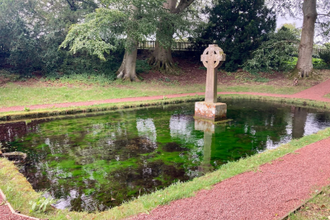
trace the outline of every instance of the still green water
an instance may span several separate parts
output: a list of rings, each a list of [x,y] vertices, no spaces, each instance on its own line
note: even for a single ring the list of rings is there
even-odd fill
[[[58,199],[56,207],[80,211],[84,210],[88,211],[103,210],[116,206],[135,197],[166,187],[176,181],[187,181],[211,171],[225,163],[270,149],[276,148],[280,144],[313,133],[330,125],[330,113],[324,113],[313,110],[259,102],[243,101],[227,101],[228,109],[227,118],[233,121],[213,126],[214,133],[200,131],[193,117],[194,111],[194,103],[189,104],[113,112],[109,114],[82,118],[11,123],[0,125],[0,139],[3,151],[10,152],[15,150],[28,153],[28,159],[25,164],[21,165],[21,171],[36,190],[47,190],[46,195]]]

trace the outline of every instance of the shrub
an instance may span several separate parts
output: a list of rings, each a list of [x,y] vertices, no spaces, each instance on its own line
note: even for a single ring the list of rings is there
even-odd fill
[[[296,52],[296,48],[295,46],[298,41],[295,34],[286,27],[282,27],[277,33],[273,33],[269,35],[269,40],[262,43],[261,46],[252,53],[253,58],[246,61],[243,66],[243,69],[249,72],[254,72],[267,71],[265,72],[274,71],[279,71],[288,70],[293,65],[289,65],[294,61],[294,55]]]
[[[205,46],[212,43],[217,43],[227,55],[226,61],[221,68],[231,72],[235,71],[250,57],[250,53],[260,46],[261,42],[267,39],[267,34],[275,30],[276,22],[276,18],[274,13],[266,7],[264,0],[247,0],[243,1],[239,0],[219,0],[211,7],[206,7],[205,13],[209,18],[209,23],[205,26],[198,27],[195,36],[192,40],[195,48],[205,49]]]
[[[324,45],[326,46],[327,50],[323,51],[322,50],[319,54],[319,57],[328,65],[330,65],[330,45],[329,43]]]

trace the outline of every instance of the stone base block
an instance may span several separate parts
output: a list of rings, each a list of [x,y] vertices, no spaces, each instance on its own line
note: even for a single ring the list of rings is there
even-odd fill
[[[217,121],[221,120],[226,119],[227,107],[226,103],[216,103],[200,102],[196,102],[195,105],[195,117],[209,120],[213,121]]]

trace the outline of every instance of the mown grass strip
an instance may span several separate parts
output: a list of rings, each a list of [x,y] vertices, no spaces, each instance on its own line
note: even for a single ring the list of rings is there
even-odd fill
[[[123,82],[117,82],[105,87],[95,84],[70,84],[63,86],[55,84],[50,84],[48,87],[41,83],[35,83],[37,85],[23,86],[10,83],[4,86],[0,87],[0,107],[23,106],[42,104],[80,102],[122,98],[164,95],[201,92],[205,91],[205,84],[184,85],[172,84],[170,83],[166,84],[158,82],[150,82],[152,83],[140,82],[127,83]],[[306,86],[299,86],[295,87],[289,86],[280,86],[258,85],[246,85],[234,86],[218,85],[218,91],[235,92],[256,92],[263,93],[286,94],[293,94],[301,91],[307,88]]]
[[[31,119],[49,117],[64,117],[68,116],[77,117],[72,115],[82,114],[85,116],[91,115],[91,113],[98,114],[105,114],[100,112],[106,112],[123,109],[138,108],[152,106],[159,106],[163,105],[184,103],[200,101],[204,100],[204,96],[197,96],[191,96],[176,98],[167,98],[164,95],[164,99],[139,102],[133,102],[113,103],[103,104],[88,106],[83,106],[64,108],[59,108],[41,109],[25,111],[5,112],[0,112],[0,122],[12,121],[16,120]],[[330,102],[323,102],[291,98],[283,98],[277,97],[252,95],[236,94],[228,94],[219,96],[219,101],[225,102],[227,100],[257,100],[267,102],[274,102],[289,105],[294,105],[300,107],[304,107],[320,109],[330,109]]]
[[[149,83],[143,82],[135,82],[131,83],[119,82],[114,83],[105,87],[94,84],[89,85],[83,84],[81,85],[77,84],[61,86],[60,85],[52,84],[46,86],[40,83],[36,83],[36,85],[22,86],[11,83],[4,86],[0,87],[0,107],[23,106],[46,104],[61,103],[81,102],[102,100],[134,97],[157,96],[159,95],[164,96],[171,94],[191,93],[204,91],[205,85],[200,84],[183,86],[179,86],[175,84],[164,84],[156,82]]]

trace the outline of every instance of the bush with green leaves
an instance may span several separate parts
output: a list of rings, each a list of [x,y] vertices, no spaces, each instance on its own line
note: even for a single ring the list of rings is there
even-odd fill
[[[252,53],[253,58],[246,61],[243,66],[243,69],[249,72],[253,73],[265,71],[265,72],[274,71],[284,71],[290,69],[289,63],[294,60],[294,56],[297,51],[297,47],[296,46],[299,42],[295,34],[289,29],[285,27],[283,27],[277,31],[279,32],[269,34],[269,39],[261,44],[261,46]]]
[[[320,51],[319,56],[327,65],[330,65],[330,43],[327,43],[323,45],[326,47],[326,50],[322,51]]]
[[[216,43],[223,49],[227,56],[226,61],[222,66],[226,71],[235,71],[250,57],[250,53],[260,46],[261,42],[267,38],[267,33],[274,31],[276,24],[276,18],[274,13],[265,6],[265,0],[216,0],[212,8],[206,7],[205,14],[209,16],[209,22],[206,27],[202,26],[198,30],[194,39],[192,39],[195,45],[195,48],[205,49],[208,44]]]

